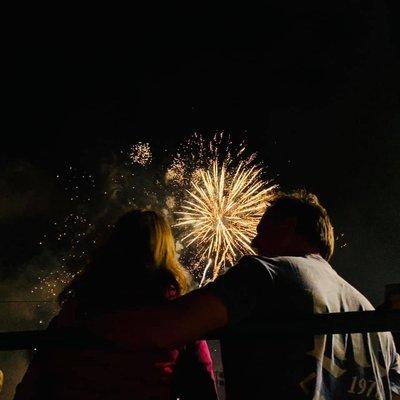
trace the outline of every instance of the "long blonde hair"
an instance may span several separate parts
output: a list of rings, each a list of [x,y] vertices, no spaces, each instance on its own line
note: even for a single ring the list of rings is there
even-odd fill
[[[149,253],[153,268],[164,270],[171,272],[178,283],[181,294],[186,293],[189,289],[189,275],[188,273],[179,262],[177,258],[175,242],[170,226],[165,219],[159,214],[153,211],[143,211],[142,213],[149,219],[152,225],[150,231],[150,240]]]
[[[170,278],[179,293],[183,294],[189,291],[190,285],[190,273],[178,262],[175,246],[175,242],[170,226],[163,216],[154,211],[144,210],[134,210],[125,214],[117,221],[108,238],[97,250],[94,254],[91,261],[88,265],[59,296],[60,303],[64,302],[69,296],[84,297],[92,297],[97,287],[101,287],[101,283],[108,287],[115,281],[123,283],[130,280],[134,281],[142,276],[154,273],[158,273]]]

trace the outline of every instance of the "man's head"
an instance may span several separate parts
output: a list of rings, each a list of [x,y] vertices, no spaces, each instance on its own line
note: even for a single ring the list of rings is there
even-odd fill
[[[257,250],[258,254],[271,257],[278,256],[300,256],[314,253],[318,253],[327,260],[331,258],[334,248],[334,236],[333,229],[328,215],[325,209],[319,202],[318,197],[303,190],[299,190],[289,194],[283,193],[277,194],[263,216],[257,228],[257,234],[252,242],[252,246]]]

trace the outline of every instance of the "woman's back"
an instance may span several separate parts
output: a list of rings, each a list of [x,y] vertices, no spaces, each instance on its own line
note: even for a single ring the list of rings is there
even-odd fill
[[[41,371],[41,377],[37,383],[36,397],[25,397],[26,393],[23,382],[15,399],[37,398],[56,399],[131,399],[170,399],[179,394],[180,388],[184,386],[180,380],[183,371],[192,369],[193,393],[188,394],[186,389],[186,398],[216,399],[212,368],[212,364],[208,349],[204,342],[199,342],[183,348],[167,350],[150,349],[139,351],[133,351],[107,346],[100,348],[83,349],[57,348],[40,352],[30,368]],[[144,290],[143,284],[122,303],[118,302],[112,307],[112,303],[94,303],[77,305],[70,302],[50,324],[49,329],[67,328],[73,325],[80,325],[83,333],[85,324],[89,319],[104,312],[111,313],[124,307],[145,306],[177,297],[177,291],[164,277],[158,274],[152,277],[147,277],[146,282],[152,290]],[[164,287],[163,294],[154,289]],[[201,389],[196,383],[201,381]]]

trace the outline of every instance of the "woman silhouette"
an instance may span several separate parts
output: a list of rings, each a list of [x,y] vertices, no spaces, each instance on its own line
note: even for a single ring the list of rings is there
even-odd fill
[[[39,350],[18,387],[15,400],[40,399],[86,399],[188,399],[217,399],[211,357],[205,341],[199,341],[183,347],[166,350],[151,349],[140,351],[121,349],[106,345],[101,348],[56,348]],[[133,210],[119,219],[106,242],[100,247],[87,267],[60,295],[61,311],[50,323],[48,330],[72,327],[85,333],[85,323],[94,317],[132,308],[143,307],[173,299],[189,290],[189,275],[177,260],[174,240],[170,227],[162,216],[153,211]]]

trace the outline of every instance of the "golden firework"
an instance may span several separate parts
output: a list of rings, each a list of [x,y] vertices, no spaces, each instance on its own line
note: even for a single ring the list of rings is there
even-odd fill
[[[200,180],[192,181],[190,190],[187,190],[188,197],[183,203],[176,225],[185,227],[189,232],[181,239],[188,246],[196,246],[197,255],[207,263],[207,269],[212,266],[212,276],[214,280],[226,264],[232,265],[241,254],[254,254],[251,244],[258,222],[270,200],[276,185],[268,185],[262,178],[262,168],[256,165],[251,166],[248,162],[240,162],[235,170],[228,161],[220,164],[215,159],[208,170],[200,170]]]

